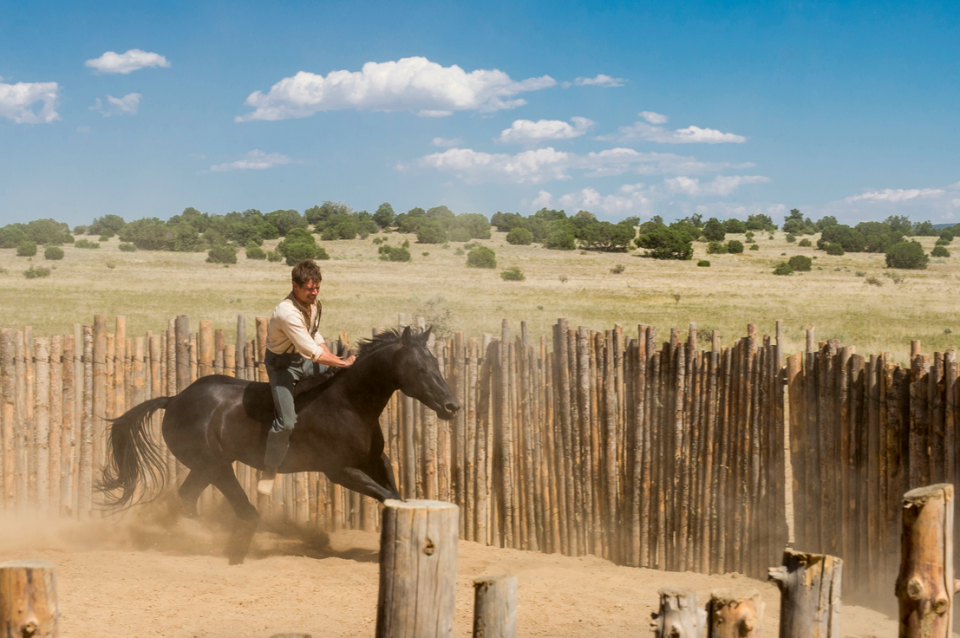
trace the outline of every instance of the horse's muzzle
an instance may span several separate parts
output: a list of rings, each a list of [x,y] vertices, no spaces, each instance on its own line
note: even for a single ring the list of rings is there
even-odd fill
[[[443,405],[437,412],[438,416],[443,420],[448,421],[454,418],[461,408],[459,402],[455,401],[446,401]]]

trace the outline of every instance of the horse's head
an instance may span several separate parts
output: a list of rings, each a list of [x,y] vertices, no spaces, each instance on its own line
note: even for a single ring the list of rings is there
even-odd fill
[[[417,399],[436,412],[442,420],[451,420],[462,407],[441,374],[437,360],[426,346],[430,333],[429,329],[420,334],[414,334],[408,326],[403,332],[401,338],[401,347],[395,354],[395,362],[400,388],[407,395]]]

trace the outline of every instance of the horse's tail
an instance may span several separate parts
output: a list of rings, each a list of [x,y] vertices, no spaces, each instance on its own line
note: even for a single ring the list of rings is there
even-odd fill
[[[101,478],[97,481],[96,488],[102,494],[104,506],[111,509],[123,508],[144,500],[149,501],[155,499],[164,488],[166,463],[161,448],[151,435],[149,419],[153,413],[165,407],[171,399],[167,397],[158,397],[135,406],[120,417],[109,420],[112,424],[109,431],[108,458]],[[142,482],[144,489],[137,490]]]

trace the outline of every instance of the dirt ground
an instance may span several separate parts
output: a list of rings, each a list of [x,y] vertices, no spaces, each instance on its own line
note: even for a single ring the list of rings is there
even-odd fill
[[[263,523],[269,529],[258,535],[246,564],[231,568],[219,553],[227,530],[209,523],[182,521],[171,527],[144,516],[129,515],[121,521],[52,524],[23,518],[0,521],[0,560],[45,559],[56,565],[61,612],[61,635],[74,638],[120,635],[132,638],[166,637],[209,638],[269,637],[279,632],[296,631],[308,633],[315,638],[374,636],[378,579],[378,534],[346,531],[328,536]],[[776,635],[779,619],[779,593],[773,586],[738,575],[710,576],[619,567],[597,558],[576,558],[491,548],[461,540],[459,547],[456,636],[472,634],[473,578],[512,572],[518,576],[518,636],[610,637],[650,635],[651,614],[658,603],[657,588],[681,585],[699,591],[702,605],[713,589],[759,590],[766,602],[765,635]],[[896,621],[872,610],[845,605],[840,635],[897,636]]]

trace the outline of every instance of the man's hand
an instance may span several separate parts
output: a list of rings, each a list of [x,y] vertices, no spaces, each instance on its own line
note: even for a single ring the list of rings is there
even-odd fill
[[[345,359],[342,359],[343,366],[341,367],[348,367],[352,366],[356,358],[354,355],[352,355]]]

